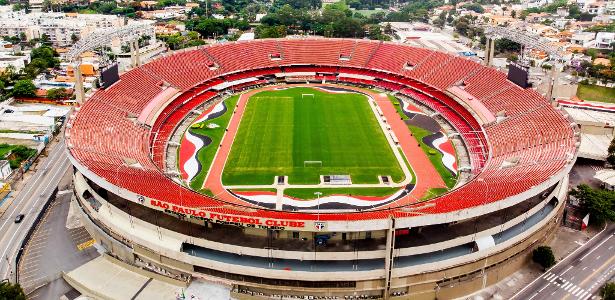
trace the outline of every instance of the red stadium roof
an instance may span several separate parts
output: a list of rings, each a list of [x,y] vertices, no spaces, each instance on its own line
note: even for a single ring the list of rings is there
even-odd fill
[[[155,199],[166,203],[221,213],[282,219],[327,220],[363,220],[387,218],[390,214],[399,217],[452,212],[494,202],[519,194],[560,174],[575,156],[577,139],[570,121],[534,90],[525,90],[508,81],[505,74],[462,58],[436,51],[387,42],[340,39],[270,39],[219,44],[175,53],[123,74],[118,82],[107,89],[96,92],[71,119],[67,135],[69,148],[78,168],[86,168],[109,183],[150,199]],[[313,70],[362,74],[375,77],[378,81],[366,82],[409,95],[436,110],[457,129],[469,150],[474,178],[466,184],[440,197],[411,207],[346,213],[327,213],[313,214],[240,207],[250,205],[238,199],[236,203],[223,202],[184,188],[162,173],[166,141],[179,121],[201,102],[216,94],[207,88],[228,80],[281,72],[286,67],[295,71]],[[479,124],[472,112],[451,97],[447,89],[461,83],[466,93],[472,96],[495,116],[505,111],[506,118],[499,122]],[[152,128],[139,124],[135,120],[162,91],[170,86],[183,93],[162,110]],[[511,166],[504,166],[511,161],[516,162]]]

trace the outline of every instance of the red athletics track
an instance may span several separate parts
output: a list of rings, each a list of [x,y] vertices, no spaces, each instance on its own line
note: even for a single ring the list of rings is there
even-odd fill
[[[344,88],[361,92],[370,95],[376,102],[381,109],[393,131],[398,139],[401,147],[416,176],[416,185],[409,197],[404,197],[389,206],[398,206],[417,202],[430,188],[447,187],[439,174],[431,163],[429,159],[397,112],[394,106],[386,95],[382,95],[368,90],[350,86],[342,86]],[[248,100],[253,94],[286,86],[282,85],[278,85],[252,90],[241,95],[222,141],[211,166],[205,181],[203,187],[207,188],[219,199],[234,203],[249,204],[236,198],[225,190],[221,180],[223,169],[231,149],[232,143],[235,137]],[[325,84],[304,84],[300,85],[293,85],[287,87],[297,87],[301,86],[308,87],[326,86],[339,87],[339,85]]]

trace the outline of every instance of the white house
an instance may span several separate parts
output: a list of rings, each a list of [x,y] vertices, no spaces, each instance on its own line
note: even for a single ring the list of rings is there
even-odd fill
[[[601,49],[612,49],[613,47],[611,44],[615,42],[615,33],[613,32],[598,32],[596,35],[595,44],[594,48]]]

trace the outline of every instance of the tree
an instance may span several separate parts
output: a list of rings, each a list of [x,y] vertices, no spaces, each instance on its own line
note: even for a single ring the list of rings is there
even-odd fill
[[[611,142],[608,148],[608,151],[607,162],[612,165],[615,166],[615,137],[614,137]]]
[[[484,13],[484,9],[480,4],[474,3],[468,3],[462,6],[462,7],[468,10],[470,10],[479,13]]]
[[[549,268],[554,265],[555,265],[556,261],[555,262],[555,257],[551,248],[552,247],[546,246],[540,246],[533,250],[532,257],[533,261],[537,263],[542,266],[545,270]]]
[[[377,40],[381,39],[382,33],[382,32],[379,25],[375,24],[371,25],[370,24],[368,31],[368,38],[373,40]]]
[[[46,97],[49,99],[54,100],[63,99],[67,97],[68,96],[67,92],[65,88],[52,88],[47,91]]]
[[[384,27],[384,33],[387,34],[392,34],[393,32],[392,27],[390,23],[391,22],[387,22]]]
[[[278,38],[285,37],[287,34],[287,27],[283,25],[273,26],[261,25],[256,28],[255,33],[256,38]]]
[[[49,36],[46,34],[42,34],[41,39],[40,37],[40,42],[45,45],[49,45],[51,44]]]
[[[0,282],[0,299],[5,300],[3,299],[20,300],[25,300],[26,298],[25,294],[20,285],[18,284],[12,284],[9,282],[3,281],[5,282]]]
[[[600,296],[601,296],[603,300],[615,300],[615,282],[607,282],[602,288],[600,292]]]
[[[584,212],[589,213],[590,215],[590,223],[593,222],[601,224],[608,220],[611,221],[615,221],[615,192],[602,189],[593,189],[585,184],[581,184],[571,191],[570,195],[578,199]]]
[[[14,96],[23,97],[30,97],[35,96],[36,88],[35,84],[30,80],[20,80],[15,83],[13,90],[13,94]]]

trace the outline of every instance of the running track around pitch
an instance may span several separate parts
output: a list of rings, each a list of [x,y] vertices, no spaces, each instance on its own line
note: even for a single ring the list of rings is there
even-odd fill
[[[413,203],[417,202],[430,188],[446,187],[445,183],[425,153],[419,146],[419,144],[399,115],[386,94],[380,94],[367,90],[350,86],[342,86],[343,88],[367,94],[373,98],[381,109],[398,140],[404,154],[416,176],[416,185],[409,197],[405,197],[390,205],[395,206]],[[203,185],[204,188],[208,188],[216,198],[229,202],[247,204],[243,201],[236,198],[225,189],[222,183],[222,173],[227,160],[249,98],[256,93],[286,87],[314,87],[323,86],[340,87],[339,85],[325,84],[302,84],[300,85],[280,85],[251,90],[241,95],[235,107],[228,110],[233,110],[233,114],[215,157]]]

